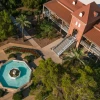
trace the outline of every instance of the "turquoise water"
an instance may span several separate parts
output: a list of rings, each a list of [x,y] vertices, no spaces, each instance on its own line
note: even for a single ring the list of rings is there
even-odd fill
[[[0,80],[1,84],[5,87],[12,88],[16,88],[16,89],[22,86],[28,82],[29,82],[31,73],[31,70],[26,63],[22,62],[15,60],[17,61],[12,60],[14,61],[11,61],[7,63],[6,63],[1,67],[0,72]],[[18,78],[14,79],[12,79],[9,75],[10,70],[14,68],[18,68],[20,71],[20,76]]]

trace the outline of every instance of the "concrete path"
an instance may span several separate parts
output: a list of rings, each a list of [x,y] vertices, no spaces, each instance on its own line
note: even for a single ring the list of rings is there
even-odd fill
[[[31,95],[29,96],[28,96],[24,99],[22,100],[36,100],[33,98],[35,97]]]
[[[1,98],[0,99],[1,100],[13,100],[12,97],[13,97],[13,93],[9,93],[7,94]]]
[[[24,34],[26,39],[28,39],[28,40],[32,45],[34,49],[38,49],[38,50],[42,51],[43,55],[44,53],[44,58],[52,58],[53,61],[57,63],[62,63],[62,60],[50,49],[52,48],[62,41],[62,38],[59,39],[54,42],[43,48],[42,48],[35,42],[33,38],[31,38],[31,36],[27,33],[25,29],[24,30]],[[16,22],[15,18],[11,16],[11,18],[14,24],[16,23]],[[19,25],[16,26],[18,27],[20,31],[22,31]]]
[[[8,60],[8,58],[4,51],[2,50],[0,50],[0,60]]]

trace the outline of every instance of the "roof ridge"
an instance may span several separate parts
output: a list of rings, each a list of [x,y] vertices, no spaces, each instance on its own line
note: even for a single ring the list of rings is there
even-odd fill
[[[88,18],[87,22],[88,22],[90,15],[91,11],[90,13],[91,9],[91,6],[93,2],[92,1],[89,5],[88,3],[89,7],[88,14]]]

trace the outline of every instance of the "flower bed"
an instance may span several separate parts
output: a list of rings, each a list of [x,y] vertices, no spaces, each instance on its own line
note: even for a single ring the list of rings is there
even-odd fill
[[[24,48],[20,47],[16,47],[14,46],[12,47],[11,47],[5,50],[5,53],[10,53],[16,51],[16,52],[29,53],[33,55],[34,57],[35,55],[35,59],[36,58],[40,57],[39,53],[34,49]]]

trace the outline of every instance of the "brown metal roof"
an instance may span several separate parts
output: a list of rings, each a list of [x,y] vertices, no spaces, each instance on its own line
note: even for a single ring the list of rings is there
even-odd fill
[[[53,0],[51,1],[50,1],[44,4],[45,8],[46,7],[52,11],[59,17],[69,24],[70,24],[72,16],[71,17],[71,12],[63,6],[56,1],[57,0]]]
[[[94,2],[93,2],[89,4],[85,6],[84,6],[73,13],[71,14],[73,15],[86,24],[89,24],[95,22],[99,19],[100,19],[100,9],[96,3]],[[94,12],[97,12],[98,14],[98,16],[96,17],[94,16]],[[78,15],[82,12],[83,13],[83,17],[81,17]]]
[[[84,36],[92,42],[98,45],[99,47],[100,45],[100,31],[96,30],[98,29],[92,28],[91,30],[84,34]]]
[[[76,0],[58,0],[58,1],[68,8],[72,10],[73,11],[75,11],[83,6],[84,6],[84,4],[77,0],[77,1],[75,5],[71,4],[74,3],[72,2]]]

